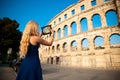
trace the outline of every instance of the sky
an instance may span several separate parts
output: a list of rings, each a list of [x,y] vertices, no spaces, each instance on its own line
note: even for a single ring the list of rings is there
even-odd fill
[[[7,17],[13,20],[15,20],[19,23],[19,27],[18,29],[22,32],[24,31],[25,25],[26,25],[28,21],[33,20],[37,22],[40,26],[41,27],[46,26],[48,22],[63,10],[67,8],[69,6],[78,2],[80,0],[0,0],[0,19],[4,18],[2,17]],[[112,37],[111,36],[111,41],[112,41],[111,43],[115,42],[118,43],[120,43],[120,35],[116,35]],[[109,17],[107,17],[110,22],[110,23],[115,21],[116,22],[117,22],[116,19],[111,18],[113,14],[109,13],[111,14],[107,16]],[[93,25],[101,26],[101,23],[97,24],[101,21],[97,21],[99,17],[97,14],[95,18],[94,21],[95,19],[95,24]],[[103,45],[104,43],[103,39],[102,39],[98,37],[98,40],[95,41],[96,45],[99,41],[100,43],[97,45]],[[88,46],[88,42],[86,39],[83,44],[85,47]],[[84,23],[87,21],[85,20],[83,20],[83,23]],[[71,32],[74,34],[77,32]],[[73,26],[76,25],[75,23]],[[85,25],[83,24],[84,25],[85,28]],[[76,31],[75,29],[74,31]],[[40,28],[39,29],[40,31]]]
[[[42,27],[46,25],[50,20],[63,10],[72,4],[74,4],[78,2],[78,0],[0,0],[0,19],[4,18],[2,17],[7,17],[13,20],[15,20],[20,24],[19,29],[19,30],[23,32],[24,30],[25,25],[26,25],[29,20],[34,20]]]

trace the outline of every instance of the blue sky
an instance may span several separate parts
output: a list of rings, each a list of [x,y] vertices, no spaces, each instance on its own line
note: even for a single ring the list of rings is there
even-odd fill
[[[26,24],[29,20],[34,20],[40,24],[40,26],[44,26],[55,16],[70,5],[78,2],[78,0],[0,0],[0,18],[7,17],[8,17],[13,20],[15,20],[20,24],[19,29],[21,31],[23,31]]]
[[[69,6],[78,2],[78,0],[0,0],[0,18],[7,17],[8,17],[13,20],[15,20],[20,24],[19,29],[21,31],[23,31],[26,24],[29,20],[34,20],[39,23],[41,27],[47,25],[48,22],[59,13],[63,10]],[[111,15],[115,14],[114,12],[110,12],[109,13],[109,14],[105,16],[107,16],[107,20],[111,21],[109,22],[108,21],[109,26],[114,26],[112,25],[113,24],[117,24],[118,20],[114,18],[116,17]],[[115,36],[112,36],[110,41],[112,41],[110,42],[114,44],[116,43],[120,43],[120,35],[114,35]],[[99,17],[100,16],[96,15],[93,21],[96,22],[92,24],[96,27],[94,28],[101,26],[100,19],[99,21]],[[96,39],[95,43],[98,45],[103,45],[104,43],[103,39],[100,37],[97,38],[99,39]],[[86,39],[83,44],[84,47],[87,47],[89,42]],[[81,23],[83,22],[84,27],[83,31],[84,31],[88,30],[86,29],[84,24],[86,24],[86,20],[83,20]],[[71,32],[74,34],[76,33],[76,30],[74,30],[76,24],[73,24],[73,29],[75,32]],[[96,43],[100,42],[99,44]],[[111,25],[111,23],[112,21],[112,24]],[[101,41],[100,40],[101,38]]]

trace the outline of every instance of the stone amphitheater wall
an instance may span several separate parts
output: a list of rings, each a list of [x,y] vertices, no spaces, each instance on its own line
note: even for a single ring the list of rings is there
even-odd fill
[[[114,1],[115,0],[109,0],[106,2],[103,0],[96,0],[96,4],[97,3],[95,6],[91,6],[91,1],[94,1],[92,0],[81,0],[77,3],[72,5],[67,8],[53,18],[49,23],[51,25],[55,31],[56,32],[55,39],[52,46],[49,46],[51,47],[41,45],[40,50],[40,54],[41,62],[47,63],[50,64],[54,64],[62,66],[74,67],[89,68],[116,69],[120,69],[120,44],[115,45],[111,44],[110,43],[110,37],[115,34],[120,35],[120,1],[118,0],[116,0],[116,4]],[[108,11],[112,11],[111,10],[116,12],[118,17],[118,25],[117,25],[110,27],[107,25],[106,16],[105,16]],[[96,14],[100,15],[101,19],[101,26],[98,28],[93,28],[92,21],[92,17]],[[88,22],[88,31],[86,32],[82,32],[82,28],[80,24],[80,23],[83,18],[86,18]],[[98,36],[102,37],[104,41],[104,45],[102,46],[96,46],[95,44],[95,40]],[[76,24],[77,31],[76,34],[72,34],[72,27],[71,27],[73,22],[77,23]],[[89,41],[89,45],[87,48],[83,48],[82,43],[84,39],[87,39]],[[68,36],[64,36],[64,28],[66,24],[68,27]],[[57,33],[60,28],[61,30],[61,37],[59,38]],[[44,36],[44,39],[49,40],[50,36],[51,35],[48,35]],[[83,4],[85,6],[85,10],[81,11],[80,8]],[[72,44],[74,42],[78,43],[77,44],[77,46],[73,47]],[[71,13],[72,10],[75,10],[75,14],[73,16]],[[64,15],[67,14],[67,18],[64,18]],[[67,47],[64,47],[65,43],[67,43]],[[61,18],[61,21],[58,20]]]

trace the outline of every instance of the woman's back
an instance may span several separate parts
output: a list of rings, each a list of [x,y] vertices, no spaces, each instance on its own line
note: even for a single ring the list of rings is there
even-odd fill
[[[30,57],[31,55],[31,57],[34,56],[38,56],[38,51],[39,45],[34,45],[30,43],[28,49],[28,51],[26,57]]]

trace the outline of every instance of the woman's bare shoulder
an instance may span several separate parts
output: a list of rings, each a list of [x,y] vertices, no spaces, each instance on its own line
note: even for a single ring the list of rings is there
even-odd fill
[[[31,36],[30,38],[30,42],[34,44],[36,44],[40,42],[41,38],[42,37],[36,36]]]

